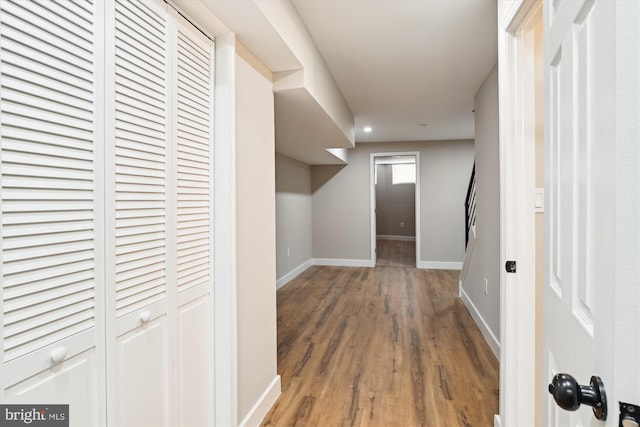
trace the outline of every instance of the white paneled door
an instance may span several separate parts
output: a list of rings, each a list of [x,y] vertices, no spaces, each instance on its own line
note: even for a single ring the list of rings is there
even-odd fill
[[[621,167],[626,160],[622,158],[623,147],[618,138],[619,122],[630,111],[616,111],[619,92],[617,79],[624,61],[618,44],[616,22],[622,15],[615,9],[623,3],[604,0],[556,0],[544,2],[545,38],[545,88],[546,221],[544,314],[545,318],[545,375],[549,382],[558,373],[569,373],[582,386],[591,386],[591,376],[599,376],[604,384],[608,410],[605,421],[603,413],[598,420],[591,406],[571,407],[581,394],[586,400],[589,389],[578,390],[571,387],[571,379],[566,379],[551,390],[565,399],[565,409],[560,408],[549,393],[545,402],[544,426],[618,426],[618,401],[629,397],[621,392],[625,387],[638,390],[638,353],[634,354],[634,362],[625,366],[616,365],[618,355],[626,345],[614,338],[626,321],[628,329],[638,331],[638,323],[624,313],[616,294],[621,289],[624,276],[637,269],[638,258],[624,259],[637,252],[624,253],[622,242],[631,234],[632,248],[638,244],[638,236],[633,237],[637,219],[630,221],[620,216],[620,208],[628,200],[638,200],[638,181],[626,182]],[[616,369],[628,371],[624,376],[616,375]],[[630,192],[621,191],[627,185]],[[637,138],[629,143],[637,145]]]
[[[211,425],[213,421],[213,194],[212,170],[213,116],[213,41],[161,0],[57,1],[0,0],[0,136],[2,237],[1,248],[2,403],[70,404],[71,426]]]

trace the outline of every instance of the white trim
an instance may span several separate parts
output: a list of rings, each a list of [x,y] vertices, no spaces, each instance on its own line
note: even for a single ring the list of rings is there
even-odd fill
[[[475,244],[476,238],[476,228],[474,224],[471,228],[469,235],[469,242],[468,240],[465,253],[465,257],[463,261],[463,266],[460,275],[460,288],[462,288],[462,283],[464,283],[466,278],[467,273],[469,268],[469,265]]]
[[[502,0],[498,2],[499,12],[499,37],[498,42],[499,56],[500,176],[500,269],[501,304],[500,329],[500,419],[506,426],[529,425],[535,418],[535,395],[532,402],[520,397],[531,394],[531,386],[536,383],[535,360],[535,315],[535,226],[533,209],[535,173],[534,138],[534,121],[535,68],[532,64],[533,59],[531,26],[541,15],[542,0],[519,0],[515,3],[507,0]],[[507,274],[502,266],[507,260],[517,260],[517,274]]]
[[[239,427],[248,427],[259,426],[271,408],[275,403],[281,393],[281,379],[280,375],[277,375],[253,406],[251,409],[239,425]]]
[[[376,239],[379,240],[401,241],[411,241],[415,242],[417,237],[413,236],[409,236],[391,235],[376,235]]]
[[[286,274],[276,281],[276,288],[277,290],[281,288],[286,284],[308,269],[308,268],[314,264],[310,258],[309,260],[303,263]]]
[[[492,351],[496,358],[500,361],[500,343],[471,299],[467,294],[464,289],[460,288],[460,298],[468,310]]]
[[[370,153],[370,246],[370,263],[372,267],[376,265],[376,220],[375,173],[376,157],[403,156],[415,156],[416,172],[415,195],[415,213],[416,259],[416,265],[419,265],[421,254],[421,242],[420,238],[421,234],[421,216],[420,212],[421,200],[421,174],[420,151],[408,151],[406,152],[384,152]]]
[[[434,269],[455,270],[461,270],[463,263],[461,262],[450,262],[428,261],[419,261],[416,267],[419,269]]]
[[[214,263],[214,403],[215,425],[237,425],[238,409],[237,297],[236,224],[236,141],[235,126],[236,120],[235,83],[235,34],[230,33],[216,38],[215,59],[215,94],[214,187]]]
[[[494,427],[501,427],[501,419],[499,415],[497,414],[495,414],[494,417]]]
[[[375,267],[375,261],[364,259],[342,259],[320,258],[314,258],[298,267],[291,272],[279,279],[276,286],[281,287],[288,282],[311,266],[326,266],[349,267],[366,267],[371,268]],[[417,267],[420,269],[434,269],[459,270],[463,267],[463,262],[450,262],[428,261],[421,261]],[[294,276],[290,277],[294,272],[298,272]],[[282,285],[278,284],[283,281]],[[289,279],[285,282],[285,278]]]
[[[375,263],[370,260],[364,259],[333,259],[315,258],[311,260],[313,265],[326,266],[352,267],[375,267]]]

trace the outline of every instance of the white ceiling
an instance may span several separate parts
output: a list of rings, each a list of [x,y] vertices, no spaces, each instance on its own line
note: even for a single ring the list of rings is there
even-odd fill
[[[476,92],[497,61],[497,0],[291,0],[315,42],[354,115],[356,131],[356,142],[465,139],[474,137],[473,109]],[[368,134],[363,131],[364,126],[371,126],[374,130]]]

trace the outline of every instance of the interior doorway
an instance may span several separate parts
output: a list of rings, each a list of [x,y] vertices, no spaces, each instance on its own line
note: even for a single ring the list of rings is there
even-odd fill
[[[404,152],[402,153],[371,153],[371,228],[372,264],[376,266],[418,266],[420,246],[419,235],[419,174],[419,152]]]

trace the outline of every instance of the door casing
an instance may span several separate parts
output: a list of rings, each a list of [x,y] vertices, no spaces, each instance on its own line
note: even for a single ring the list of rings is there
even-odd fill
[[[500,257],[501,261],[500,369],[500,414],[496,416],[493,424],[507,426],[530,425],[535,418],[536,406],[531,400],[535,398],[536,370],[536,348],[535,344],[536,314],[535,244],[536,239],[533,203],[535,195],[535,105],[534,28],[542,17],[540,0],[521,0],[517,1],[498,1],[499,44],[500,183],[501,215]],[[514,260],[518,263],[516,273],[506,273],[504,266],[507,260]]]
[[[411,151],[407,152],[386,152],[370,153],[370,228],[371,232],[370,245],[370,249],[371,257],[369,263],[371,267],[375,267],[377,258],[376,253],[376,205],[375,182],[375,157],[403,156],[414,157],[416,162],[415,206],[415,212],[416,254],[416,267],[420,268],[421,251],[420,236],[420,204],[421,200],[420,195],[420,153],[417,151]]]

